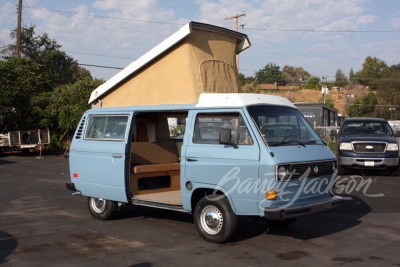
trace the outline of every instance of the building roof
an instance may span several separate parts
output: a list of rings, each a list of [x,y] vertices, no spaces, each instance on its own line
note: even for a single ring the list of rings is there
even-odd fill
[[[234,31],[212,25],[195,22],[192,21],[188,23],[172,35],[135,61],[111,78],[105,83],[101,85],[93,91],[89,100],[89,104],[92,104],[102,96],[114,88],[129,77],[140,71],[149,64],[165,53],[192,33],[192,30],[200,30],[225,34],[235,37],[238,41],[236,53],[239,53],[248,48],[251,44],[247,36],[247,35]]]

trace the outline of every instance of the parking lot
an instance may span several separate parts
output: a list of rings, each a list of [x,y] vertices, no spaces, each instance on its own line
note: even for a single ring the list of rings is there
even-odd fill
[[[286,228],[269,227],[265,221],[254,221],[250,218],[240,218],[237,233],[232,242],[224,244],[213,244],[203,241],[197,233],[191,215],[177,212],[134,206],[123,206],[115,219],[108,221],[100,221],[93,218],[88,211],[85,196],[72,196],[65,186],[65,182],[69,181],[68,159],[56,156],[37,158],[36,156],[5,156],[0,158],[0,264],[7,266],[93,266],[162,266],[169,265],[186,266],[223,265],[246,266],[267,265],[312,266],[330,266],[355,264],[365,266],[400,266],[399,248],[400,240],[400,177],[375,176],[380,173],[358,174],[356,178],[343,177],[345,184],[350,185],[342,193],[348,198],[343,206],[333,210],[300,218],[292,225]],[[358,179],[364,181],[363,186],[355,186],[351,191],[352,183]]]

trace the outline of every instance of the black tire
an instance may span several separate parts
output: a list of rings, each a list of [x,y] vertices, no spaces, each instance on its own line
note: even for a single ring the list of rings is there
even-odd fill
[[[276,227],[287,227],[294,223],[295,222],[297,218],[288,218],[290,219],[281,220],[283,221],[277,220],[272,220],[266,219],[266,223],[267,222],[269,226]]]
[[[197,230],[201,237],[205,240],[209,242],[216,243],[220,243],[225,242],[232,238],[236,230],[237,222],[237,218],[235,213],[233,212],[228,200],[225,196],[219,195],[209,195],[204,197],[197,203],[194,214],[194,222]]]
[[[99,198],[88,197],[87,202],[90,214],[95,218],[98,219],[103,220],[107,220],[111,218],[115,215],[118,206],[117,202],[103,199]]]

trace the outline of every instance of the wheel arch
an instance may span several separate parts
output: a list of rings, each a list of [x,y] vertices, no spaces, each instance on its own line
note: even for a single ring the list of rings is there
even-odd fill
[[[217,190],[212,188],[203,187],[199,187],[201,188],[196,188],[193,192],[191,196],[191,210],[194,211],[197,204],[204,196],[215,194],[220,195],[224,195],[228,200],[233,212],[236,213],[236,211],[232,201],[230,198],[229,194],[226,194],[224,189],[222,188],[219,189],[221,190]]]

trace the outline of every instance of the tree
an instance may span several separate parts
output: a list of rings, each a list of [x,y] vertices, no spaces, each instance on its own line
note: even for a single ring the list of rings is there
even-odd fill
[[[400,115],[398,106],[400,106],[400,64],[392,65],[388,70],[387,77],[381,80],[377,87],[377,93],[379,98],[381,102],[391,106],[396,106],[396,112],[393,112],[393,110],[389,110],[389,107],[386,107],[380,110],[379,116],[388,119],[393,119],[398,120],[400,119]]]
[[[22,56],[30,59],[42,65],[46,68],[46,72],[50,73],[51,82],[49,90],[61,84],[72,83],[81,78],[84,78],[90,76],[90,72],[78,66],[76,60],[69,56],[64,52],[60,50],[61,46],[56,40],[50,39],[47,33],[43,33],[42,35],[37,35],[35,31],[36,26],[27,27],[22,27],[21,32],[21,52]],[[1,52],[11,57],[16,56],[16,46],[14,43],[6,46],[7,47]],[[15,28],[10,35],[11,39],[16,40],[17,31]]]
[[[246,78],[244,74],[243,73],[239,73],[239,76],[240,86],[244,86],[246,83]]]
[[[269,63],[262,69],[261,69],[255,73],[255,79],[258,84],[272,84],[276,82],[279,85],[285,85],[284,78],[281,71],[280,72],[280,67],[278,66],[274,63]]]
[[[261,85],[256,83],[257,82],[250,82],[252,83],[247,83],[247,84],[244,90],[242,91],[245,93],[260,93]]]
[[[88,102],[91,92],[103,83],[105,81],[87,77],[72,84],[62,85],[58,87],[48,95],[50,102],[46,110],[48,116],[51,117],[51,114],[55,115],[58,122],[58,128],[64,132],[65,131],[73,132],[76,128],[84,112],[89,109]]]
[[[377,89],[377,83],[378,85],[380,79],[384,77],[388,68],[387,64],[382,60],[379,59],[375,57],[373,58],[369,56],[364,61],[362,70],[357,75],[360,80],[361,84],[369,86],[373,90]]]
[[[28,130],[37,128],[42,115],[39,110],[34,108],[38,103],[38,96],[50,86],[50,79],[49,74],[44,66],[26,58],[11,58],[5,61],[0,61],[0,131],[5,132],[15,130]]]
[[[349,116],[352,117],[375,117],[376,115],[376,106],[378,103],[378,98],[376,94],[372,92],[371,92],[366,95],[360,99],[359,97],[356,97],[349,109]]]
[[[308,71],[304,70],[305,69],[301,67],[297,67],[286,65],[282,68],[282,75],[283,75],[286,82],[296,82],[305,81],[309,79],[311,75],[310,74]]]
[[[347,78],[341,70],[342,69],[338,69],[335,75],[335,84],[336,86],[341,87],[346,86],[344,85],[348,84],[348,82]]]
[[[321,81],[319,77],[313,76],[308,79],[306,84],[306,88],[311,89],[321,89],[320,84],[319,86],[320,81]]]
[[[355,83],[355,74],[353,70],[353,68],[351,68],[349,74],[349,82],[353,84]]]

